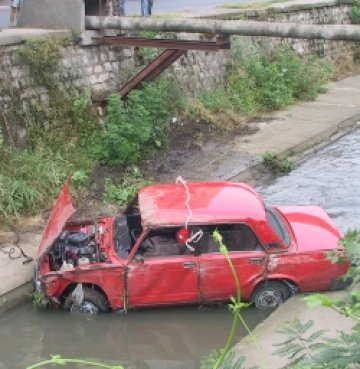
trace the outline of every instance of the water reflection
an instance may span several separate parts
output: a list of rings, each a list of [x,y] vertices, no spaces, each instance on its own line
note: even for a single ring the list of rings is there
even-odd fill
[[[99,315],[90,319],[57,311],[35,312],[30,305],[24,305],[0,318],[0,336],[3,337],[0,347],[0,369],[13,369],[24,368],[32,363],[49,358],[51,354],[60,354],[65,357],[101,360],[112,365],[125,363],[128,368],[153,368],[162,369],[169,368],[198,369],[202,358],[212,350],[224,346],[231,323],[231,315],[226,307],[204,307],[200,309],[196,307],[154,309],[130,312],[126,315],[113,314]],[[251,328],[265,318],[267,314],[251,308],[243,312],[245,317]],[[241,328],[238,333],[238,339],[247,333]]]

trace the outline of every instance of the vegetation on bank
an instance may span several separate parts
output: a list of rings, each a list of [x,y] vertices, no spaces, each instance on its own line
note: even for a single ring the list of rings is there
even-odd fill
[[[324,88],[324,84],[333,76],[333,70],[330,64],[326,64],[317,58],[311,57],[305,60],[299,56],[288,46],[283,46],[269,54],[265,54],[257,45],[248,43],[242,38],[236,38],[232,44],[233,54],[232,64],[225,84],[212,91],[202,93],[198,98],[190,104],[190,111],[195,115],[223,129],[233,129],[234,125],[241,124],[245,119],[256,115],[262,112],[272,111],[281,109],[299,100],[313,100]]]
[[[239,38],[233,46],[234,55],[225,84],[210,92],[203,92],[195,99],[188,99],[178,83],[167,77],[145,85],[142,90],[130,92],[126,105],[122,103],[117,95],[110,95],[105,118],[100,118],[92,105],[89,93],[75,86],[70,74],[66,90],[57,72],[62,56],[63,43],[54,39],[27,42],[18,56],[28,65],[35,89],[46,90],[46,97],[27,101],[24,109],[20,91],[4,84],[1,93],[8,91],[12,97],[11,106],[0,117],[0,158],[0,224],[10,224],[17,216],[35,214],[51,206],[53,198],[68,176],[72,176],[72,183],[79,197],[91,183],[91,176],[96,166],[112,167],[127,175],[120,185],[104,177],[105,191],[105,200],[122,204],[146,181],[134,167],[157,150],[166,148],[169,130],[170,117],[177,113],[189,119],[200,120],[216,126],[221,130],[232,130],[249,118],[259,113],[283,108],[299,99],[312,99],[323,89],[323,85],[331,76],[331,67],[314,58],[302,59],[289,49],[283,47],[269,55],[264,54],[254,45],[245,43]],[[12,123],[26,128],[27,136],[26,150],[19,150],[9,128]]]
[[[360,24],[360,0],[354,0],[352,6],[351,5],[351,10],[350,14],[351,22],[354,24]]]

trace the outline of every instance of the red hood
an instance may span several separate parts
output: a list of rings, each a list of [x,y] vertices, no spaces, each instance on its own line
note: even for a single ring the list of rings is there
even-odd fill
[[[69,181],[67,181],[62,190],[51,213],[44,231],[42,237],[40,244],[37,251],[37,258],[39,259],[48,249],[52,245],[55,240],[60,234],[65,224],[75,212],[77,210],[73,207],[72,200],[69,185]]]
[[[308,251],[325,250],[329,250],[336,248],[341,235],[333,222],[321,207],[313,206],[294,206],[292,207],[279,207],[277,208],[284,216],[290,224],[295,236],[299,252]]]

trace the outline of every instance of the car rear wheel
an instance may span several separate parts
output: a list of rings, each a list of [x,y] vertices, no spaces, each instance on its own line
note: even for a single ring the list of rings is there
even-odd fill
[[[74,313],[90,314],[92,315],[108,311],[108,305],[107,300],[103,294],[93,289],[87,287],[83,287],[83,291],[84,295],[83,299],[80,305],[76,304],[73,298],[72,293],[69,294],[66,299],[64,305],[64,310]]]
[[[285,283],[278,281],[269,281],[261,284],[256,287],[252,295],[252,301],[258,309],[263,309],[263,310],[267,309],[276,308],[280,305],[290,297],[291,293],[288,287]]]

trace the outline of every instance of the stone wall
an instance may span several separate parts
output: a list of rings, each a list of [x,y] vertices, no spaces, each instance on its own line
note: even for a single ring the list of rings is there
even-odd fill
[[[64,88],[68,88],[71,83],[91,90],[93,100],[102,100],[109,93],[118,90],[123,84],[146,64],[147,59],[133,48],[125,47],[86,45],[70,45],[65,47],[58,75],[63,82]],[[350,23],[349,16],[350,4],[343,1],[322,1],[322,3],[282,5],[278,5],[262,10],[241,11],[235,15],[221,15],[222,18],[233,19],[266,20],[279,22],[308,23],[326,24],[331,23]],[[27,66],[23,64],[18,56],[18,51],[24,45],[11,43],[2,47],[0,54],[0,104],[2,108],[2,114],[6,114],[9,103],[16,96],[18,103],[19,114],[26,114],[27,100],[37,100],[44,102],[48,98],[46,89],[35,86]],[[220,84],[224,79],[231,55],[231,50],[222,50],[218,52],[189,51],[176,62],[167,72],[174,75],[187,92],[195,93],[203,89],[211,89]],[[244,37],[244,39],[257,43],[263,48],[270,51],[283,43],[290,43],[297,52],[302,55],[314,54],[337,62],[347,60],[352,60],[354,49],[357,45],[352,42],[254,37]],[[13,133],[16,140],[21,141],[25,134],[25,127],[17,127]],[[178,38],[202,38],[210,35],[177,35]],[[220,19],[220,14],[215,17]]]
[[[230,17],[232,19],[244,19],[258,21],[310,24],[351,24],[350,13],[352,4],[352,0],[319,0],[315,2],[299,4],[300,3],[276,4],[266,9],[244,11],[242,14]],[[336,63],[346,62],[346,60],[352,60],[354,51],[359,45],[355,43],[344,41],[314,40],[294,39],[287,39],[263,37],[250,38],[263,48],[270,51],[282,44],[290,44],[295,51],[301,55],[307,56],[313,54],[319,57],[331,60]]]

